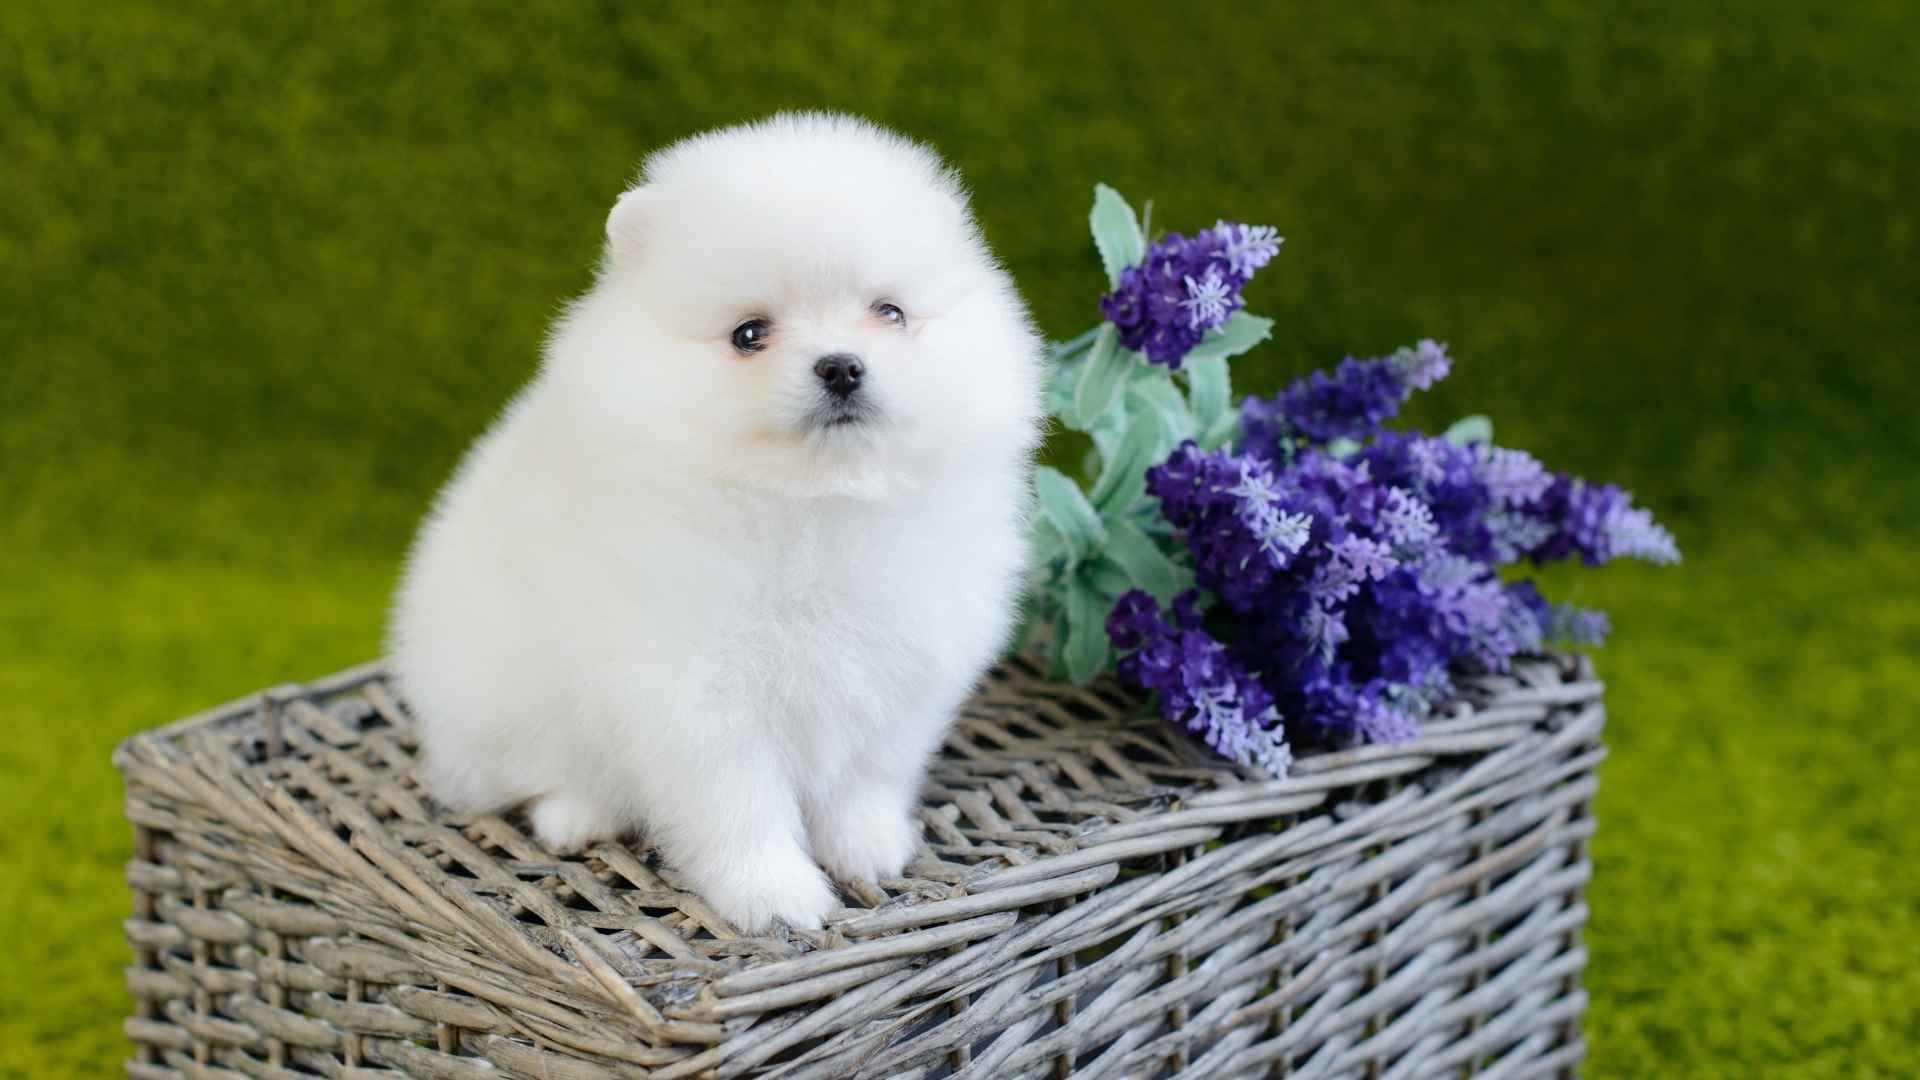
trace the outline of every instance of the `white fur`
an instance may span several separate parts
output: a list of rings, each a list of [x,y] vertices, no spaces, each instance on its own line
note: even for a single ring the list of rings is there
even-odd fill
[[[1038,440],[1043,354],[1013,285],[985,248],[956,180],[929,150],[852,118],[806,113],[704,134],[656,153],[612,211],[599,279],[555,324],[541,371],[469,453],[418,537],[393,611],[393,668],[421,723],[429,789],[458,811],[484,812],[531,800],[531,824],[547,845],[568,850],[639,827],[715,908],[743,930],[818,925],[835,902],[826,876],[872,879],[901,872],[920,833],[912,815],[923,773],[955,710],[1006,640],[1024,565],[1031,454]],[[807,417],[823,400],[814,360],[839,351],[860,356],[877,418],[865,426],[818,428]],[[736,325],[756,314],[774,322],[769,347],[744,357],[729,342]],[[904,328],[872,313],[883,298],[905,309]]]

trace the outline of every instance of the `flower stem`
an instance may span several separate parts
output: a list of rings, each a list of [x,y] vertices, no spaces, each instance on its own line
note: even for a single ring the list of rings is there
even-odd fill
[[[1056,362],[1063,362],[1075,358],[1089,349],[1098,333],[1100,326],[1096,325],[1068,341],[1052,343],[1050,347]]]

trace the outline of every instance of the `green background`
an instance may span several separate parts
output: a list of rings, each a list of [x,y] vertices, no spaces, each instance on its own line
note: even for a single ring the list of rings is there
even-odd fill
[[[331,5],[304,17],[272,5],[154,5],[15,1],[0,6],[0,953],[0,1076],[97,1076],[118,1071],[126,830],[108,750],[123,735],[272,682],[314,676],[375,654],[395,566],[432,490],[530,367],[556,305],[588,283],[605,211],[645,150],[692,131],[793,106],[856,110],[933,142],[967,174],[987,232],[1054,337],[1090,324],[1102,278],[1083,225],[1096,178],[1155,204],[1156,226],[1189,229],[1223,216],[1278,225],[1289,244],[1249,291],[1253,309],[1279,319],[1275,344],[1237,363],[1238,387],[1266,391],[1310,368],[1434,335],[1453,345],[1456,375],[1414,406],[1420,424],[1489,411],[1504,442],[1634,490],[1679,536],[1687,564],[1554,574],[1558,596],[1611,609],[1618,632],[1601,657],[1611,716],[1592,894],[1591,1073],[1600,1076],[1914,1075],[1920,1037],[1920,615],[1915,182],[1920,160],[1920,30],[1908,4],[1517,4],[1499,7],[1154,4],[631,10],[625,5]]]

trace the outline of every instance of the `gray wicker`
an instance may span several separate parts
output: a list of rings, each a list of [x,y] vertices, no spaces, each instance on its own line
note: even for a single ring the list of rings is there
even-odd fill
[[[850,903],[820,935],[741,938],[640,847],[608,843],[572,859],[546,853],[514,815],[456,819],[437,812],[412,779],[415,733],[376,665],[266,693],[129,740],[116,751],[137,840],[128,876],[133,893],[129,1075],[139,1078],[481,1078],[738,1077],[1530,1076],[1573,1072],[1581,1057],[1583,891],[1602,715],[1599,686],[1584,659],[1554,656],[1521,662],[1512,675],[1464,680],[1463,697],[1410,743],[1305,757],[1284,783],[1237,771],[1141,712],[1139,701],[1109,682],[1081,688],[1047,682],[1022,660],[994,674],[964,713],[926,785],[922,852],[905,879],[842,883]]]

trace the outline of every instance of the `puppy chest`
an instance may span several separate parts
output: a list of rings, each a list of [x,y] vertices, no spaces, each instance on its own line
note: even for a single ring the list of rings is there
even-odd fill
[[[731,615],[727,637],[732,669],[740,674],[734,688],[788,714],[886,715],[909,705],[938,683],[955,659],[947,642],[956,634],[955,613],[937,594],[962,585],[954,581],[941,582],[935,569],[879,565],[871,557],[806,566],[791,566],[788,573],[762,583]]]
[[[939,651],[929,639],[929,627],[910,613],[911,601],[869,588],[834,587],[839,583],[817,582],[767,590],[736,613],[729,643],[742,662],[738,670],[751,673],[766,695],[795,706],[838,699],[841,707],[854,708],[871,698],[874,705],[931,673]]]

